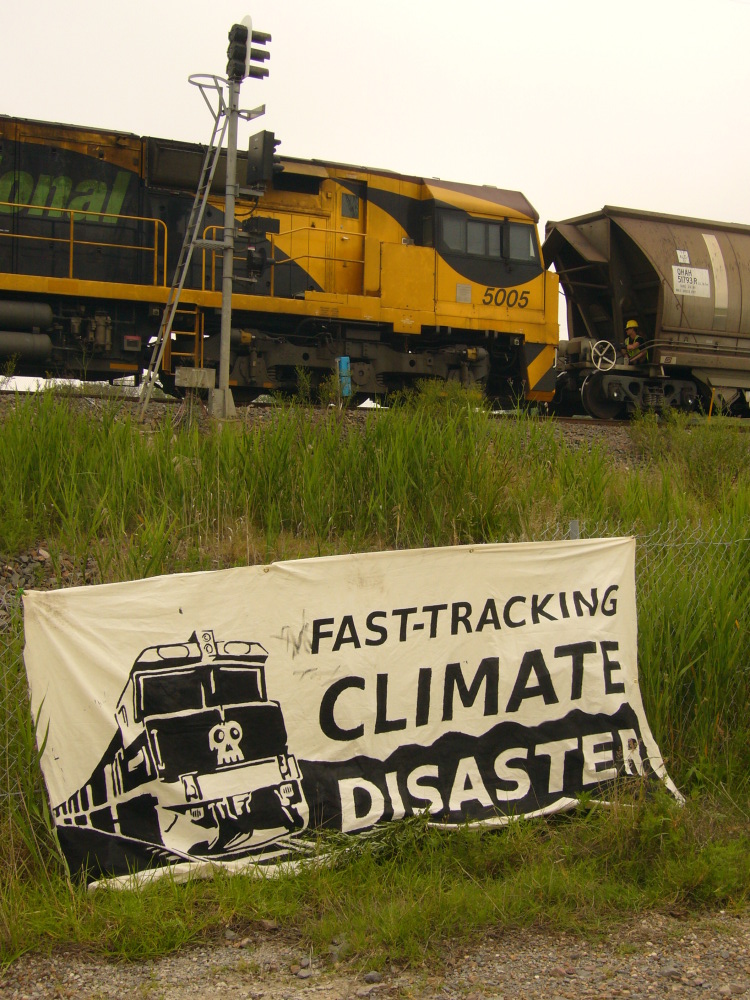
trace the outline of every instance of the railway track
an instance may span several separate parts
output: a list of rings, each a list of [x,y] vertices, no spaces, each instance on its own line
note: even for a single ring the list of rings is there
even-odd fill
[[[56,390],[60,398],[73,400],[84,400],[131,405],[135,408],[140,404],[140,397],[130,392],[113,390],[109,387],[103,390],[95,388],[76,388],[68,390],[63,387]],[[562,426],[628,426],[629,420],[615,420],[603,421],[584,415],[573,417],[562,417],[554,415],[540,414],[539,419],[556,423]],[[149,408],[153,413],[165,408],[184,406],[188,404],[190,400],[167,396],[152,397],[149,403]],[[265,401],[261,399],[245,405],[237,407],[239,413],[246,415],[255,412],[269,412],[277,406],[272,400]],[[498,410],[489,414],[496,420],[515,420],[519,417],[519,412]],[[24,396],[31,393],[10,388],[0,388],[0,398],[12,399],[17,395]],[[378,406],[350,407],[349,413],[361,413],[378,412],[382,408]],[[311,404],[313,409],[322,413],[328,407],[318,404]],[[204,402],[197,397],[194,404],[204,409]],[[385,412],[389,407],[382,407]]]
[[[83,385],[68,388],[64,386],[55,386],[55,392],[62,398],[95,402],[108,402],[132,406],[134,413],[140,403],[140,396],[126,388],[120,389],[111,386]],[[563,416],[555,414],[539,414],[538,419],[566,428],[629,428],[633,422],[629,419],[598,419],[587,415]],[[172,396],[152,396],[149,405],[152,417],[166,409],[193,405],[203,411],[207,410],[204,401],[199,397],[179,399]],[[267,413],[274,410],[277,404],[270,398],[261,399],[238,407],[238,413],[246,418],[253,413]],[[34,390],[0,386],[0,399],[11,399],[18,395],[24,396]],[[519,411],[513,410],[491,411],[491,416],[498,421],[518,419]],[[380,406],[351,407],[347,412],[351,414],[377,412]],[[690,419],[691,425],[702,426],[713,418],[700,414],[693,414]],[[734,421],[739,430],[750,431],[750,421],[737,417]],[[325,406],[312,404],[313,409],[320,412],[326,410]]]

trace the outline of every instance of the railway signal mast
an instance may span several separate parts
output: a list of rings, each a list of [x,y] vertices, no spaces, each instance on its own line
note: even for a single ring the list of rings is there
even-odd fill
[[[270,34],[253,29],[251,16],[246,16],[241,22],[232,26],[229,32],[228,60],[227,64],[228,98],[227,104],[228,126],[222,283],[222,300],[219,373],[219,387],[209,392],[209,410],[211,415],[221,418],[234,417],[234,404],[229,383],[230,349],[235,227],[235,201],[238,193],[237,176],[237,141],[238,119],[251,120],[265,113],[265,105],[248,112],[239,111],[239,93],[242,80],[248,77],[262,79],[268,76],[270,70],[262,64],[271,56],[266,48],[254,48],[253,43],[264,46],[272,40]]]
[[[145,377],[139,416],[143,419],[167,344],[171,338],[173,322],[194,249],[221,251],[223,255],[219,372],[219,385],[216,389],[214,371],[181,369],[176,373],[177,385],[209,388],[209,414],[217,418],[234,418],[235,409],[229,381],[235,227],[235,204],[238,193],[237,174],[237,136],[239,119],[250,121],[265,114],[265,104],[249,111],[239,110],[239,94],[242,80],[249,77],[263,79],[270,71],[262,64],[271,56],[267,49],[254,47],[253,42],[262,47],[271,41],[271,34],[253,30],[251,16],[246,16],[243,21],[230,27],[227,54],[226,80],[214,75],[192,75],[188,82],[198,87],[214,118],[214,128],[206,152],[199,184],[148,370]],[[225,134],[227,138],[226,175],[223,240],[209,240],[200,238],[200,230]],[[182,373],[187,381],[178,381]]]

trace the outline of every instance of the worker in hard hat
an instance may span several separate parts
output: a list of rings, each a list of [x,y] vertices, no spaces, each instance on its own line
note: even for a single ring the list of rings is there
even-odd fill
[[[626,324],[626,332],[624,346],[625,357],[628,363],[632,365],[638,364],[646,360],[647,352],[644,346],[638,323],[636,319],[629,319]]]

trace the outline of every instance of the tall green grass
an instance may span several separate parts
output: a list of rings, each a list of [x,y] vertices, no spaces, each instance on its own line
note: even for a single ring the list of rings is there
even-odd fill
[[[152,433],[144,433],[113,403],[103,403],[101,418],[93,419],[50,394],[20,400],[4,423],[0,454],[6,473],[0,481],[0,550],[10,553],[43,539],[82,559],[94,556],[105,579],[188,568],[206,560],[222,566],[250,555],[262,560],[284,548],[310,552],[320,549],[402,547],[538,537],[552,524],[565,524],[571,518],[643,532],[670,523],[709,525],[728,520],[740,531],[750,512],[749,436],[726,420],[697,428],[673,423],[659,429],[646,419],[632,430],[643,459],[634,469],[613,465],[603,447],[571,449],[550,425],[532,418],[496,423],[478,407],[405,405],[357,424],[337,410],[323,415],[304,406],[281,407],[262,425],[198,429],[197,425],[174,426],[168,418]]]
[[[654,905],[671,896],[699,906],[743,900],[747,887],[750,733],[750,436],[739,422],[640,419],[631,428],[633,452],[625,465],[598,446],[570,447],[551,424],[532,417],[494,422],[475,395],[435,389],[366,418],[294,404],[275,407],[262,423],[199,426],[194,414],[176,411],[150,430],[138,426],[116,402],[98,403],[96,416],[49,393],[15,400],[0,434],[0,551],[7,556],[43,543],[61,574],[65,557],[103,581],[339,552],[561,537],[574,517],[585,533],[633,533],[648,540],[638,547],[639,667],[647,715],[674,779],[697,803],[678,815],[665,808],[638,805],[638,832],[631,829],[632,810],[594,819],[578,817],[586,835],[552,823],[524,825],[498,837],[457,836],[449,842],[423,831],[397,833],[390,869],[382,852],[309,877],[240,889],[229,879],[201,889],[162,885],[127,901],[116,895],[96,904],[66,882],[51,839],[36,754],[44,735],[33,732],[19,679],[22,623],[12,620],[2,658],[0,702],[6,809],[0,813],[0,944],[6,956],[42,940],[90,940],[111,954],[174,948],[229,921],[248,922],[257,914],[288,920],[314,941],[346,929],[360,952],[375,932],[383,953],[414,959],[421,949],[476,913],[472,927],[571,913],[594,922],[598,913]],[[166,930],[156,943],[148,944],[149,912]],[[373,907],[356,916],[363,898],[358,883],[369,885]],[[126,941],[121,928],[135,919],[145,930]],[[712,801],[710,830],[700,802]],[[656,867],[648,867],[654,845],[659,844]]]
[[[690,802],[682,809],[664,795],[654,800],[640,796],[606,810],[580,811],[572,816],[516,823],[499,833],[464,829],[450,832],[428,829],[423,818],[401,821],[342,851],[337,838],[321,837],[319,848],[328,863],[267,878],[218,875],[210,882],[176,883],[168,877],[126,892],[103,889],[89,895],[83,886],[68,883],[59,870],[20,885],[0,876],[0,964],[29,949],[76,945],[120,960],[145,960],[196,942],[223,938],[227,926],[242,936],[258,931],[261,921],[274,920],[281,929],[296,932],[316,955],[325,955],[334,941],[341,956],[372,965],[396,961],[417,964],[439,953],[447,940],[465,939],[506,927],[545,926],[593,934],[645,910],[664,908],[673,914],[747,905],[750,882],[750,841],[747,822],[725,812],[723,801]]]
[[[516,426],[503,435],[484,416],[468,409],[440,412],[406,406],[353,427],[338,410],[321,419],[307,407],[282,407],[263,425],[250,428],[174,429],[167,420],[152,434],[143,434],[113,407],[100,425],[49,396],[21,401],[4,425],[1,455],[11,473],[0,485],[1,547],[10,553],[42,538],[73,553],[79,561],[93,554],[110,577],[166,571],[195,562],[196,554],[212,546],[211,559],[218,564],[241,557],[238,534],[252,547],[264,543],[261,559],[293,537],[303,541],[297,548],[412,546],[517,537],[521,530],[521,511],[529,502],[518,489],[516,464],[526,433]],[[110,547],[123,553],[121,559],[105,552]]]

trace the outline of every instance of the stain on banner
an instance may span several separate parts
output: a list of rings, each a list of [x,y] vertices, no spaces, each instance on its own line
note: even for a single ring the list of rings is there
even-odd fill
[[[317,827],[353,833],[427,810],[435,823],[503,825],[509,818],[571,808],[582,790],[605,798],[614,781],[660,779],[675,792],[645,718],[637,679],[634,538],[477,546],[350,555],[24,595],[25,659],[38,732],[47,734],[42,764],[59,841],[71,870],[94,879],[164,865],[272,863],[304,852]]]

